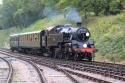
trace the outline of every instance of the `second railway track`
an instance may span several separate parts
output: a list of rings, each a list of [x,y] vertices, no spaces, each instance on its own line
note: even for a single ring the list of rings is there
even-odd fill
[[[14,57],[8,56],[10,55],[2,52],[0,52],[0,54],[7,55],[4,57],[0,57],[0,59],[1,59],[7,63],[9,67],[9,73],[7,77],[7,79],[5,83],[13,83],[12,78],[13,80],[13,74],[14,72],[13,67],[11,62],[8,62],[10,61],[6,58],[9,58],[9,59]],[[42,72],[42,69],[41,69],[33,62],[27,60],[19,59],[20,60],[24,61],[30,64],[31,64],[32,67],[37,71],[40,81],[40,83],[48,83],[45,78]],[[0,82],[0,83],[4,83],[5,82]],[[36,83],[35,81],[34,83]],[[39,83],[38,81],[37,83]],[[6,56],[7,56],[8,57],[6,57]]]
[[[7,64],[9,72],[8,73],[6,78],[5,83],[11,83],[13,74],[13,68],[10,62],[4,58],[2,57],[0,57],[0,59],[1,59]],[[3,75],[2,77],[4,77]],[[1,65],[2,65],[2,64],[1,63]]]
[[[73,80],[73,81],[77,83],[78,81],[74,79],[71,75],[71,74],[73,75],[77,75],[79,77],[87,79],[95,82],[102,83],[112,83],[112,81],[106,80],[101,79],[90,76],[84,75],[84,74],[69,70],[61,68],[62,67],[64,67],[69,68],[73,70],[77,70],[79,71],[92,73],[97,74],[99,74],[103,76],[111,78],[117,80],[121,81],[121,83],[123,82],[124,83],[125,81],[125,72],[124,65],[114,64],[108,63],[92,62],[78,62],[66,61],[62,60],[50,59],[44,57],[40,57],[36,56],[38,57],[31,56],[27,56],[21,54],[8,52],[6,50],[6,53],[14,54],[17,56],[15,57],[22,58],[22,56],[24,56],[26,57],[23,57],[23,59],[33,61],[33,62],[38,64],[47,66],[53,68],[57,69],[55,70],[60,70],[66,73],[67,75],[68,73],[69,78]]]

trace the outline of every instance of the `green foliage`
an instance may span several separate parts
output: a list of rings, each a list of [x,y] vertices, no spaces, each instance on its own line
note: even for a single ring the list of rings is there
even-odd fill
[[[11,34],[20,32],[22,30],[20,28],[16,28],[15,27],[8,29],[4,30],[0,30],[0,47],[9,47],[9,35]]]
[[[73,25],[73,22],[68,21],[62,16],[64,15],[59,15],[54,17],[48,18],[47,18],[40,20],[36,21],[35,23],[31,25],[27,28],[24,28],[22,31],[24,32],[35,31],[44,29],[48,27],[60,24],[72,23]]]
[[[101,54],[101,56],[105,56],[101,58],[102,61],[102,58],[106,57],[106,59],[113,61],[115,59],[117,61],[119,61],[125,58],[125,54],[124,56],[125,50],[125,36],[124,29],[125,25],[124,23],[125,21],[122,14],[116,16],[112,16],[104,17],[96,18],[96,22],[93,23],[89,23],[88,21],[87,27],[91,27],[89,28],[92,33],[92,38],[94,38],[96,42],[96,46],[98,50],[99,50],[97,54],[97,59],[99,55],[99,58]]]
[[[103,15],[117,14],[121,12],[122,9],[124,4],[121,4],[125,1],[123,0],[71,0],[73,1],[67,0],[3,0],[3,2],[2,6],[0,6],[0,17],[2,21],[0,21],[0,26],[4,26],[2,27],[7,28],[15,26],[19,26],[24,27],[28,26],[34,22],[48,16],[44,15],[44,11],[46,7],[50,7],[59,11],[63,12],[64,9],[68,7],[72,7],[77,8],[80,14],[86,18],[88,18],[86,17],[94,14],[92,14],[93,12],[96,16]],[[55,12],[54,10],[53,12]]]
[[[3,4],[0,10],[1,10],[0,15],[1,13],[2,18],[1,18],[3,22],[3,25],[6,29],[6,27],[19,26],[27,26],[34,22],[35,21],[41,18],[43,18],[43,16],[41,12],[42,12],[44,8],[44,4],[42,4],[41,0],[31,0],[33,1],[29,0],[4,0],[3,3]]]

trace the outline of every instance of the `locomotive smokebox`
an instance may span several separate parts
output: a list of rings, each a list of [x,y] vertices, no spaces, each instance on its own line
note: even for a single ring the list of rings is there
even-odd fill
[[[82,23],[80,22],[75,23],[77,24],[77,27],[81,27],[82,25]]]

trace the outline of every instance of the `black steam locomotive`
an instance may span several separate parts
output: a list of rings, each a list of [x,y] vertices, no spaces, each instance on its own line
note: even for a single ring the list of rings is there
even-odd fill
[[[81,60],[85,59],[91,61],[93,58],[96,51],[95,47],[94,46],[94,41],[90,39],[90,33],[88,29],[80,26],[80,24],[79,22],[77,28],[75,28],[68,24],[63,25],[59,25],[52,27],[50,27],[45,30],[34,32],[21,33],[17,34],[10,35],[10,48],[13,52],[15,50],[21,52],[28,53],[39,54],[43,56],[47,56],[62,59],[64,59],[69,60],[67,59]]]

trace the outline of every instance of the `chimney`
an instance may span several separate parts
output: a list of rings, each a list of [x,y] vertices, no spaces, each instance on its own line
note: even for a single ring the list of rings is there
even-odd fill
[[[77,24],[77,27],[81,27],[82,23],[80,22],[75,23]]]

